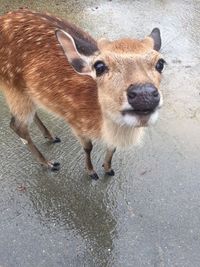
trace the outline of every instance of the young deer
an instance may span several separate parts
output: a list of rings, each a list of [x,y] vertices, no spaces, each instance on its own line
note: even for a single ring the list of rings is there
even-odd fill
[[[54,171],[59,169],[59,163],[47,161],[31,140],[28,128],[34,119],[44,136],[54,143],[59,142],[59,138],[54,138],[41,121],[36,113],[37,107],[43,107],[65,119],[84,148],[86,157],[86,169],[91,178],[99,179],[93,168],[90,156],[92,149],[92,140],[99,139],[106,143],[108,147],[103,166],[107,175],[114,175],[111,165],[112,156],[117,147],[125,148],[135,143],[141,136],[145,127],[155,122],[158,116],[158,110],[162,104],[162,96],[159,87],[162,72],[165,62],[159,52],[161,45],[160,31],[156,28],[143,40],[130,39],[126,38],[115,41],[103,39],[96,42],[93,38],[72,24],[56,17],[27,10],[19,10],[0,16],[0,78],[1,86],[12,115],[10,126],[27,145],[32,153],[40,163]]]

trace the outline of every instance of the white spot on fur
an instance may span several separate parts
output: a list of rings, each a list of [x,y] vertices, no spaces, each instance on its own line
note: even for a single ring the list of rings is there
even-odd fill
[[[22,55],[23,60],[24,59],[29,55],[26,53],[26,52]]]
[[[8,20],[5,20],[4,25],[4,29],[7,30],[10,28],[10,24],[11,20],[10,19],[6,19]]]
[[[26,145],[28,143],[27,140],[26,140],[22,138],[20,138],[23,144]]]
[[[43,38],[44,37],[40,37],[36,39],[37,42],[41,41]]]
[[[6,65],[6,66],[8,70],[11,66],[8,62]]]
[[[17,73],[21,72],[21,68],[20,67],[16,67],[16,69],[15,69]]]
[[[20,44],[23,40],[24,39],[19,39],[18,41],[17,39],[17,44]]]

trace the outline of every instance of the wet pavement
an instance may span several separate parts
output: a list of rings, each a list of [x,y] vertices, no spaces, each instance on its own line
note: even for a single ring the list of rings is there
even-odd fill
[[[116,152],[113,163],[116,174],[113,178],[104,177],[102,166],[104,148],[99,144],[95,145],[93,156],[94,163],[101,178],[98,182],[92,181],[85,175],[83,163],[84,154],[69,128],[62,121],[42,111],[40,115],[47,126],[63,140],[61,144],[50,145],[42,137],[36,127],[32,127],[33,139],[45,154],[61,162],[62,167],[59,173],[45,172],[34,160],[18,138],[9,128],[10,115],[2,95],[0,99],[0,208],[0,267],[65,266],[106,266],[141,267],[145,266],[162,267],[196,267],[200,266],[200,154],[200,29],[200,1],[161,0],[157,1],[55,1],[8,1],[0,0],[0,13],[22,6],[51,12],[71,20],[91,33],[95,37],[108,37],[113,39],[125,36],[142,37],[150,33],[152,27],[160,27],[163,40],[162,52],[168,64],[165,71],[162,86],[165,101],[157,125],[147,130],[144,145],[125,152]]]

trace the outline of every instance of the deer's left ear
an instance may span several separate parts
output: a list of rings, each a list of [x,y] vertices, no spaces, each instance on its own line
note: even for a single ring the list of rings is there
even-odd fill
[[[84,75],[88,75],[92,76],[92,71],[91,67],[89,63],[89,57],[90,56],[79,53],[78,49],[76,48],[80,45],[78,41],[76,40],[76,44],[72,36],[66,32],[62,30],[57,30],[56,33],[57,38],[63,50],[66,57],[67,57],[68,61],[77,73]],[[81,47],[84,52],[83,46],[83,43],[80,39],[81,43]],[[87,45],[89,45],[88,42]]]
[[[159,51],[161,47],[162,42],[161,41],[161,37],[159,28],[154,28],[149,36],[153,41],[153,49],[157,51]]]

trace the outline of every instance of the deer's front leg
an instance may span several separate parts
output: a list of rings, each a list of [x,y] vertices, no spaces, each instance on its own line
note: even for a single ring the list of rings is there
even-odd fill
[[[111,166],[112,160],[113,155],[116,150],[116,148],[107,148],[106,154],[105,157],[103,166],[106,174],[110,176],[114,176],[115,175],[114,171]]]
[[[86,170],[88,174],[92,179],[96,180],[100,179],[99,178],[93,167],[91,159],[91,153],[93,146],[91,140],[87,138],[80,136],[79,135],[79,139],[82,145],[85,152],[85,162]]]

